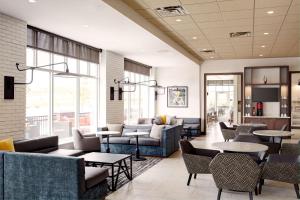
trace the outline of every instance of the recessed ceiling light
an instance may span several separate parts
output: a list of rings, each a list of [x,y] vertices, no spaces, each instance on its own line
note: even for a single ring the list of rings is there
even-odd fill
[[[208,49],[203,48],[205,49],[202,49],[202,51],[206,51]]]
[[[174,21],[179,22],[183,21],[181,20],[183,19],[177,19]]]
[[[269,35],[269,33],[268,32],[264,32],[264,35]]]
[[[274,14],[274,12],[275,11],[271,10],[266,13],[268,14]]]
[[[88,28],[90,26],[86,24],[85,24],[81,26],[85,27],[83,28]]]
[[[261,45],[262,48],[265,48],[267,46],[265,45]]]
[[[209,58],[213,59],[215,57],[212,56]]]
[[[38,1],[34,0],[28,0],[29,3],[36,3]]]
[[[262,54],[258,55],[261,57],[264,55]]]
[[[191,38],[195,40],[198,38],[195,36],[193,37]]]

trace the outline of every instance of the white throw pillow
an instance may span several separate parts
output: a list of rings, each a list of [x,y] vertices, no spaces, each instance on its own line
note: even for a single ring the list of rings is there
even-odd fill
[[[164,125],[159,125],[153,124],[152,129],[151,127],[150,137],[156,139],[161,139],[162,129],[163,131]]]

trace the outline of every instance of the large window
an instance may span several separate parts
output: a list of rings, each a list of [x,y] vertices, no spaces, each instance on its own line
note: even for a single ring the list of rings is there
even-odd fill
[[[65,65],[61,64],[34,70],[33,84],[27,85],[26,102],[26,138],[33,138],[42,135],[57,135],[61,138],[68,138],[72,136],[72,128],[79,128],[86,132],[91,132],[96,130],[97,124],[97,110],[98,112],[97,100],[98,64],[80,60],[30,48],[27,48],[27,66],[37,66],[62,62],[67,62],[70,72],[81,74],[81,77],[71,78],[60,76],[55,76],[55,73],[61,71],[65,71]],[[29,80],[31,76],[30,71],[28,71],[27,78]]]
[[[124,92],[124,120],[126,124],[133,124],[137,123],[138,118],[141,118],[146,117],[144,118],[150,117],[150,109],[151,109],[149,101],[150,101],[150,96],[152,88],[142,85],[137,85],[135,91],[133,92]],[[147,81],[149,80],[149,76],[144,75],[136,73],[125,71],[124,75],[126,77],[124,78],[129,78],[130,82],[138,82]],[[125,86],[124,89],[126,91],[131,90],[134,88],[129,86]]]

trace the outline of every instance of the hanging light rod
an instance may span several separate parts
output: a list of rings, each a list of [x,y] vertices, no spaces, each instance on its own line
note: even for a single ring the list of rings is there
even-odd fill
[[[24,71],[31,70],[31,80],[28,82],[15,82],[14,84],[24,85],[29,84],[31,84],[33,81],[33,73],[35,69],[43,68],[46,67],[51,66],[64,64],[66,66],[66,70],[63,72],[59,72],[54,74],[54,76],[60,76],[72,78],[78,77],[82,77],[81,76],[80,74],[72,73],[69,70],[68,64],[65,62],[58,62],[60,63],[56,63],[44,65],[34,67],[20,68],[20,64],[18,63],[16,63],[16,67],[18,71]]]

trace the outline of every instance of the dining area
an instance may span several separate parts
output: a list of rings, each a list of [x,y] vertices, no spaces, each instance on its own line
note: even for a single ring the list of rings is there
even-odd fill
[[[221,199],[222,193],[227,191],[234,192],[245,192],[249,193],[249,199],[251,200],[257,197],[263,200],[264,188],[272,187],[272,182],[280,182],[280,184],[288,184],[288,187],[293,186],[294,194],[295,199],[300,199],[299,189],[300,177],[300,141],[296,141],[290,142],[294,132],[288,130],[287,125],[282,126],[281,130],[268,130],[266,124],[255,124],[249,123],[233,125],[228,125],[220,121],[220,130],[223,141],[210,141],[209,148],[198,147],[195,142],[183,141],[180,142],[182,152],[182,156],[188,172],[189,173],[187,186],[191,184],[191,177],[195,179],[202,174],[212,174],[213,179],[218,190],[217,199]],[[280,188],[275,189],[280,191]]]

